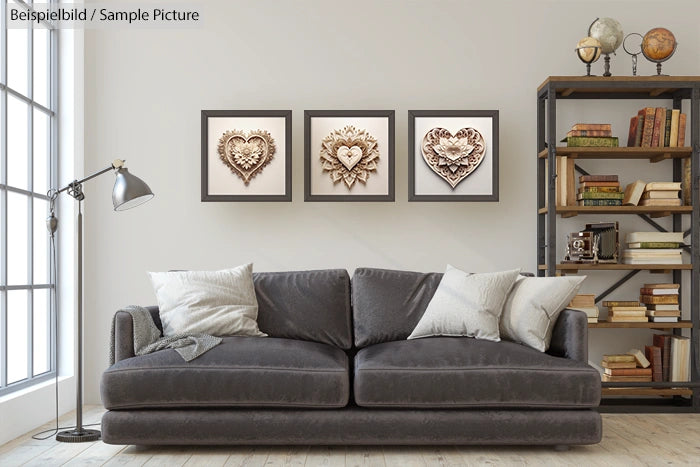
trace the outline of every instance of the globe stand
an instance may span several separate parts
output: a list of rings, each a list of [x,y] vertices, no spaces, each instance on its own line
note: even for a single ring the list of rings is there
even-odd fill
[[[585,76],[596,76],[591,74],[591,64],[598,60],[600,53],[600,47],[594,46],[582,46],[575,49],[575,50],[578,57],[582,62],[586,64],[586,70],[587,72]],[[593,54],[587,54],[591,56],[586,60],[586,55],[583,51],[586,49],[593,49]]]
[[[603,54],[605,55],[604,60],[604,72],[603,77],[609,77],[613,75],[610,72],[610,58],[609,54]]]

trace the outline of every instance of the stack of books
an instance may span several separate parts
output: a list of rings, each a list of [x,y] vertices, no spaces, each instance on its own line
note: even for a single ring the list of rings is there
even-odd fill
[[[579,294],[573,297],[567,308],[579,311],[586,313],[589,323],[598,323],[599,310],[595,303],[595,294]]]
[[[652,370],[650,363],[638,349],[633,349],[626,354],[620,354],[604,355],[601,364],[604,369],[602,377],[602,382],[652,382]]]
[[[611,124],[602,124],[578,123],[573,125],[562,142],[566,142],[568,147],[618,147],[619,143],[618,138],[612,136]]]
[[[683,264],[682,251],[680,247],[683,243],[683,232],[631,232],[626,236],[627,248],[622,253],[622,260],[624,264]]]
[[[634,116],[630,120],[627,147],[683,147],[685,144],[686,114],[681,113],[679,109],[661,108],[648,107],[641,110]]]
[[[653,334],[653,346],[647,346],[658,348],[661,356],[660,361],[660,366],[661,380],[653,379],[653,381],[689,381],[690,339],[686,337],[667,334]],[[655,362],[652,360],[652,377],[659,374],[659,369],[654,367]]]
[[[578,178],[580,183],[577,196],[578,206],[620,206],[624,197],[624,193],[620,190],[620,183],[617,175],[582,175]]]
[[[649,322],[646,313],[647,309],[645,305],[637,301],[604,301],[603,304],[607,309],[608,313],[607,320],[609,322]]]
[[[645,206],[681,206],[681,201],[679,194],[681,187],[681,182],[651,182],[646,185],[640,201],[638,205]]]
[[[680,317],[679,300],[679,293],[680,285],[673,283],[666,283],[664,284],[654,283],[652,284],[645,284],[640,290],[640,302],[645,304],[647,308],[646,314],[650,321],[655,322],[678,322]]]

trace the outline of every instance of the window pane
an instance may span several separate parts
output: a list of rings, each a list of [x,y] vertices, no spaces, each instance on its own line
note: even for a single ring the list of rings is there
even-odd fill
[[[49,64],[48,60],[49,42],[49,37],[48,30],[42,26],[37,26],[34,22],[33,41],[33,96],[33,100],[49,108],[48,102]]]
[[[33,268],[34,284],[45,284],[49,283],[49,249],[48,245],[49,239],[48,233],[45,222],[48,215],[48,201],[34,198],[33,203],[34,203],[33,216]]]
[[[27,299],[27,290],[13,290],[7,292],[8,301],[7,306],[7,333],[8,337],[7,346],[7,377],[8,384],[27,378],[28,350],[28,341],[27,326],[28,322]]]
[[[7,72],[8,86],[14,90],[24,95],[28,95],[28,38],[29,30],[25,29],[7,29]]]
[[[33,191],[42,194],[46,194],[49,188],[49,156],[48,158],[50,141],[49,134],[49,117],[41,111],[34,109],[33,126]]]
[[[7,147],[8,185],[18,188],[24,189],[28,189],[28,114],[29,105],[8,94],[7,99]]]
[[[28,196],[11,192],[7,192],[7,228],[8,232],[7,245],[7,253],[8,259],[7,269],[8,285],[27,285],[28,279]]]
[[[49,304],[49,289],[38,289],[33,291],[33,372],[34,376],[44,373],[50,370],[49,348],[50,344],[50,330],[51,326]]]

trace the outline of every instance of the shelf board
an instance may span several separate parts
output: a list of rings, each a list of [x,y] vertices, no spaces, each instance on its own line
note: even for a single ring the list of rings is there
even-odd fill
[[[674,214],[692,214],[692,206],[556,206],[555,212],[565,218],[586,214],[637,214],[635,215],[645,214],[655,218],[668,216]],[[538,214],[548,214],[548,207],[538,209]]]
[[[570,147],[556,146],[556,155],[561,156],[566,156],[572,159],[647,159],[651,162],[658,162],[669,159],[690,157],[692,151],[692,147],[673,147],[653,148],[631,147]],[[538,158],[546,159],[548,155],[548,150],[544,149],[538,153]]]
[[[651,322],[614,322],[600,321],[596,323],[588,323],[588,328],[636,328],[659,329],[690,328],[693,326],[692,322],[687,320],[683,320],[673,323]]]
[[[691,388],[685,388],[681,387],[677,388],[663,388],[641,387],[602,387],[602,396],[672,396],[677,395],[688,396],[692,396],[693,392]]]
[[[649,97],[655,98],[667,97],[680,90],[685,90],[700,82],[700,77],[696,76],[613,76],[609,77],[595,76],[549,76],[538,88],[538,95],[545,91],[546,87],[551,84],[555,87],[558,98],[574,98],[581,95],[592,94],[619,94],[636,95],[640,98]]]
[[[571,264],[567,263],[565,264],[556,264],[554,268],[558,271],[567,272],[575,272],[581,270],[641,270],[658,271],[681,270],[692,270],[692,264]],[[547,265],[539,265],[538,270],[547,270]]]

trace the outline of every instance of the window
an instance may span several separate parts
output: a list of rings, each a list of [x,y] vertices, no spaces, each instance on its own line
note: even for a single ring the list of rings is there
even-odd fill
[[[47,190],[55,185],[56,163],[56,116],[55,112],[56,92],[56,31],[48,29],[45,24],[33,24],[33,29],[7,29],[6,7],[9,0],[0,0],[2,4],[0,44],[0,395],[29,385],[55,375],[56,357],[53,350],[56,333],[51,306],[54,283],[48,233],[45,224],[49,206]],[[31,1],[14,0],[16,5],[29,10]]]

